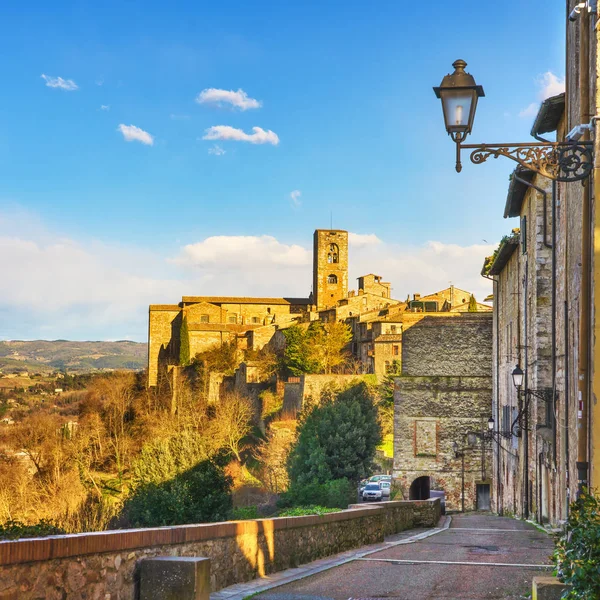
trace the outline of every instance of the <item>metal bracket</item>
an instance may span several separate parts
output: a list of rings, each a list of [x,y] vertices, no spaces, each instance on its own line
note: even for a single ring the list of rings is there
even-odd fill
[[[471,150],[470,159],[473,164],[481,164],[491,157],[496,158],[503,156],[516,162],[526,169],[533,171],[552,180],[563,182],[571,182],[583,180],[589,176],[593,167],[593,142],[587,141],[536,143],[492,144],[462,144],[460,139],[455,138],[457,148],[456,171],[460,172],[462,168],[460,153],[462,149]]]

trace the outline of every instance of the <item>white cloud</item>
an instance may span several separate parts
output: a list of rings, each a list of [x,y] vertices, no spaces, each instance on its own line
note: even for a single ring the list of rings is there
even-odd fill
[[[62,89],[68,91],[73,91],[78,89],[77,85],[74,81],[70,79],[66,80],[61,77],[53,77],[42,74],[41,78],[45,80],[47,87]]]
[[[302,202],[300,199],[301,195],[302,195],[300,190],[294,190],[289,194],[290,198],[291,204],[293,208],[300,208],[302,204]]]
[[[240,88],[237,91],[212,88],[202,90],[196,98],[196,102],[200,104],[214,104],[218,106],[225,104],[229,104],[243,111],[250,109],[259,109],[262,105],[261,101],[248,97],[246,92]]]
[[[274,145],[278,145],[279,141],[279,137],[272,130],[265,130],[259,127],[252,127],[253,134],[246,134],[243,130],[234,128],[230,126],[220,125],[214,126],[207,129],[202,139],[207,140],[227,140],[248,142],[254,144],[263,144],[268,143]]]
[[[125,141],[129,142],[134,141],[138,141],[143,144],[152,146],[154,143],[154,137],[149,133],[136,126],[132,125],[127,126],[123,124],[120,124],[117,129],[119,131],[123,134]]]
[[[100,110],[105,111],[109,111],[110,109],[110,105],[101,105],[100,108]]]
[[[548,98],[559,94],[565,91],[565,79],[563,76],[562,78],[549,71],[548,71],[537,78],[537,84],[539,88],[539,94],[538,92],[539,99],[543,101]]]
[[[261,236],[214,236],[197,243],[186,245],[179,256],[172,260],[173,263],[184,266],[201,267],[209,265],[218,265],[225,268],[232,267],[239,269],[250,267],[262,267],[275,265],[289,267],[303,266],[311,264],[311,252],[298,245],[285,245],[272,236],[263,235]]]
[[[380,244],[381,240],[374,234],[360,234],[349,232],[348,237],[349,241],[349,245],[356,247],[361,247]]]
[[[519,112],[519,117],[524,118],[532,118],[536,116],[539,109],[540,103],[534,102],[529,105],[524,109]]]
[[[307,297],[311,288],[312,255],[311,232],[307,231],[302,244],[287,243],[272,236],[213,236],[182,247],[175,257],[168,258],[147,248],[126,246],[94,240],[79,241],[61,232],[49,230],[34,213],[0,212],[0,255],[12,257],[4,265],[0,284],[0,321],[3,325],[2,336],[12,339],[66,338],[85,339],[122,339],[129,336],[144,342],[147,334],[147,312],[149,304],[176,304],[184,294],[284,297]],[[479,276],[484,257],[494,252],[492,244],[463,246],[432,241],[422,245],[408,245],[386,242],[371,234],[351,234],[350,239],[350,282],[367,273],[377,273],[392,283],[393,298],[403,299],[414,292],[426,294],[448,287],[450,280],[458,287],[474,292],[477,299],[481,300],[492,291],[490,283]],[[368,243],[356,245],[362,239]]]
[[[88,240],[81,242],[46,228],[35,215],[24,211],[0,212],[0,254],[12,258],[3,265],[0,286],[0,320],[3,325],[3,335],[12,339],[68,338],[77,339],[123,339],[124,335],[132,334],[137,341],[146,341],[148,303],[175,303],[178,296],[206,283],[199,279],[192,283],[168,273],[171,269],[161,257],[148,250]]]
[[[225,154],[226,152],[223,148],[216,144],[214,146],[208,149],[208,153],[213,155],[220,156]]]
[[[550,71],[537,76],[535,80],[535,84],[537,88],[537,92],[538,102],[534,102],[530,104],[525,108],[519,112],[519,117],[524,118],[532,118],[536,116],[541,102],[550,97],[555,96],[565,91],[565,78],[556,75]]]

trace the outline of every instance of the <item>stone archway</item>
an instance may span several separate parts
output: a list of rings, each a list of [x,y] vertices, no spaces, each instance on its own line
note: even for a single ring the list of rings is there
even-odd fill
[[[409,500],[424,500],[430,498],[431,478],[428,476],[422,476],[417,478],[411,483],[409,491]]]

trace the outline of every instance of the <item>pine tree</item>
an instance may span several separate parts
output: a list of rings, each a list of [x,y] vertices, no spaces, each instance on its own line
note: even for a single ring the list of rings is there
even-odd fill
[[[189,365],[190,361],[190,348],[189,331],[187,321],[187,319],[184,315],[180,329],[180,347],[179,362],[180,366],[184,367]]]
[[[332,480],[344,478],[355,482],[365,477],[370,473],[377,445],[381,442],[381,431],[376,407],[371,392],[365,383],[361,383],[346,390],[330,401],[323,401],[306,416],[301,423],[297,440],[290,453],[288,461],[288,471],[292,485],[322,484]]]
[[[478,312],[478,309],[476,300],[473,294],[471,294],[469,301],[468,312]]]

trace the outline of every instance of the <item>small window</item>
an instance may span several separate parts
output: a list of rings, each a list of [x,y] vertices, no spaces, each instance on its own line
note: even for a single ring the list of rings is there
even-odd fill
[[[330,244],[328,256],[328,262],[329,264],[334,263],[338,263],[339,261],[339,249],[337,245],[335,244]]]
[[[395,334],[397,329],[396,326],[397,325],[391,325],[390,328],[390,332],[393,334]]]
[[[334,274],[332,274],[327,277],[327,283],[330,284],[336,284],[338,283],[338,279],[336,275]]]
[[[386,374],[390,372],[390,363],[389,361],[385,361],[385,372]]]
[[[228,323],[233,324],[237,324],[237,315],[229,315],[228,318]]]
[[[200,322],[203,323],[209,323],[209,315],[207,314],[202,314],[200,317]]]
[[[252,317],[251,320],[252,323],[255,324],[259,324],[261,321],[262,320],[258,317]]]
[[[399,346],[397,345],[393,345],[392,350],[392,355],[394,356],[398,356],[399,354]]]

